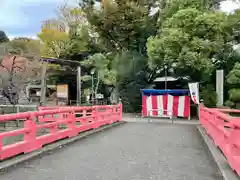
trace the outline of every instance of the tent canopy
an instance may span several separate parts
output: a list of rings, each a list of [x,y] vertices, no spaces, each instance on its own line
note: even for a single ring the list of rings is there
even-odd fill
[[[153,95],[162,95],[169,94],[173,96],[178,96],[189,95],[189,90],[184,89],[182,90],[165,90],[149,89],[143,89],[141,90],[143,94],[144,95],[148,96]]]

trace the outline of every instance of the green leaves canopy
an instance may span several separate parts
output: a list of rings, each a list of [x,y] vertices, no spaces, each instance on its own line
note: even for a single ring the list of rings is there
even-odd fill
[[[7,42],[9,41],[8,37],[6,36],[5,32],[0,30],[0,43]]]
[[[104,47],[104,51],[121,52],[122,50],[127,51],[127,50],[136,51],[142,53],[146,53],[146,44],[147,38],[151,35],[153,35],[156,30],[157,18],[150,16],[150,10],[152,6],[152,1],[147,2],[145,1],[117,0],[115,1],[107,1],[104,5],[103,9],[97,10],[92,6],[84,6],[84,11],[86,15],[88,21],[92,26],[97,34],[101,43]],[[91,4],[90,2],[87,3]]]
[[[180,3],[181,6],[176,7],[174,14],[172,9],[175,5],[170,3],[165,10],[165,19],[162,23],[157,36],[149,38],[147,45],[148,49],[148,54],[150,58],[149,64],[151,68],[158,66],[162,66],[165,64],[175,69],[175,75],[186,75],[191,76],[197,73],[201,79],[202,75],[211,73],[214,67],[217,57],[225,51],[230,46],[228,42],[230,38],[228,30],[227,15],[223,13],[209,10],[206,2],[197,0],[195,1],[187,0],[183,2],[182,0],[175,0],[176,4]]]

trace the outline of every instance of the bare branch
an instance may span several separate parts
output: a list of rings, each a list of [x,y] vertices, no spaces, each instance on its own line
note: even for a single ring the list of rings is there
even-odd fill
[[[3,95],[7,98],[10,103],[14,105],[14,104],[18,103],[20,96],[21,92],[25,92],[24,91],[27,85],[28,84],[41,79],[41,73],[42,64],[39,59],[30,59],[19,56],[13,56],[13,58],[9,58],[8,61],[12,59],[10,66],[12,67],[6,67],[2,63],[1,67],[4,67],[4,69],[9,70],[4,73],[7,73],[5,77],[4,76],[0,77],[2,78],[2,82],[1,87],[3,91]],[[4,64],[4,59],[3,62]]]

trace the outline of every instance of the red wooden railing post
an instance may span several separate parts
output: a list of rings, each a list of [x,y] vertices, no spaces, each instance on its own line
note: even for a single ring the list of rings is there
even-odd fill
[[[82,126],[83,124],[84,126],[87,125],[88,121],[86,117],[87,115],[87,110],[84,108],[82,111],[82,117],[80,121]]]
[[[118,122],[119,120],[119,105],[116,105],[113,110],[114,112],[114,122]]]
[[[3,146],[3,138],[1,136],[1,132],[0,134],[0,161],[1,159],[1,154]]]
[[[41,145],[37,143],[36,138],[37,133],[36,122],[34,122],[34,116],[32,115],[25,121],[24,122],[24,127],[26,130],[25,134],[24,135],[25,147],[25,151],[23,152],[27,153],[41,148]]]
[[[76,126],[76,119],[74,109],[72,109],[72,111],[67,115],[68,121],[67,127],[68,126],[70,132],[69,137],[72,137],[77,135],[78,134]]]
[[[120,122],[122,119],[123,110],[123,106],[121,102],[119,105],[119,117],[118,118]]]
[[[58,127],[55,123],[54,125],[53,125],[49,127],[50,131],[50,134],[53,136],[56,134],[59,128]]]
[[[113,113],[112,114],[112,122],[114,123],[118,121],[118,105],[114,105],[112,108]]]
[[[98,107],[96,106],[92,106],[92,111],[93,125],[94,123],[93,128],[96,129],[100,127],[100,123],[98,117]]]
[[[114,116],[114,105],[110,106],[108,106],[107,109],[107,115],[106,113],[107,117],[107,124],[112,124]]]
[[[104,125],[108,124],[109,114],[108,108],[106,106],[104,109],[104,112],[101,112],[102,116],[102,120],[103,124]]]
[[[120,119],[119,118],[120,108],[120,104],[119,104],[115,106],[114,109],[114,122],[118,122]]]

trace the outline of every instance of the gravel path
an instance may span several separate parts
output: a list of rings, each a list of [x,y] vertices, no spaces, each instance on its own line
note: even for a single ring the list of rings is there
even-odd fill
[[[61,148],[13,168],[6,172],[0,174],[0,180],[93,180],[183,180],[222,180],[212,158],[207,151],[195,125],[168,124],[162,123],[128,123],[88,137],[65,147]]]

